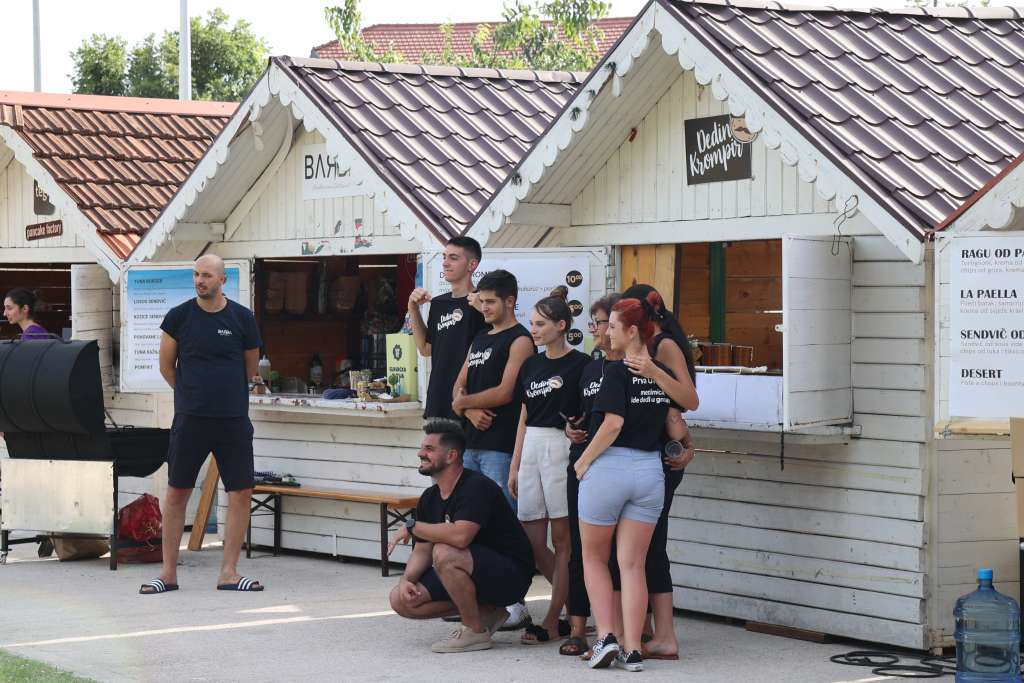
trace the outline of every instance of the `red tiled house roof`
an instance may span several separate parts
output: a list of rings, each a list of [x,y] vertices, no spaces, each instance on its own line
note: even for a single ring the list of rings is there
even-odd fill
[[[408,62],[419,62],[425,54],[438,55],[443,51],[444,37],[440,30],[442,24],[378,24],[361,29],[362,38],[379,49],[387,49],[390,44]],[[481,24],[487,25],[492,33],[501,22],[472,22],[452,24],[452,48],[455,53],[467,57],[472,56],[471,41]],[[633,17],[602,18],[594,24],[604,34],[598,41],[597,54],[602,55],[608,51],[633,21]],[[347,59],[352,57],[344,53],[336,39],[313,48],[310,56],[333,59]]]
[[[657,0],[710,49],[830,155],[919,237],[942,221],[1024,151],[1024,17],[1012,8],[958,8],[896,11],[789,8],[773,3]]]
[[[9,126],[30,146],[34,157],[93,224],[104,241],[120,259],[127,256],[178,189],[236,109],[235,103],[11,92],[0,92],[0,126]]]
[[[578,88],[586,74],[481,69],[412,65],[386,65],[310,59],[274,58],[273,62],[293,78],[302,90],[314,101],[374,169],[412,209],[427,228],[444,241],[463,232]]]

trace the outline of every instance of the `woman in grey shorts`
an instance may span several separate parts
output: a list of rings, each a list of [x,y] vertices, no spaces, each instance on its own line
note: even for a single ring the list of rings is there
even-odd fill
[[[620,667],[635,671],[642,670],[641,631],[648,600],[645,572],[646,553],[663,505],[664,479],[659,447],[665,432],[674,439],[683,436],[678,410],[654,380],[632,373],[621,360],[606,363],[600,389],[594,402],[590,428],[591,440],[574,467],[580,481],[579,510],[585,580],[599,636],[588,663],[593,668],[607,667],[615,658]],[[608,331],[611,348],[632,358],[648,355],[647,345],[653,334],[654,306],[661,304],[660,296],[654,291],[645,300],[623,299],[612,308]],[[614,539],[622,586],[623,643],[621,648],[613,632],[616,612],[608,561]],[[657,364],[664,372],[673,375],[667,367]]]

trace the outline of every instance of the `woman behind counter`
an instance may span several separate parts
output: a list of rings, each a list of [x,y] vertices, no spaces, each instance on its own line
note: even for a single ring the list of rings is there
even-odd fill
[[[26,288],[21,287],[10,290],[6,295],[4,301],[4,316],[10,324],[19,326],[22,340],[47,339],[51,337],[46,329],[37,323],[33,318],[41,302],[38,296],[32,291]]]

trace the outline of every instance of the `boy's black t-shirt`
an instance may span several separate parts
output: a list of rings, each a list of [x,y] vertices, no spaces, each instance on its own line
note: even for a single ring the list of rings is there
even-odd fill
[[[520,370],[518,386],[521,401],[527,410],[527,426],[564,428],[565,422],[560,413],[572,418],[579,413],[578,383],[583,369],[591,360],[588,355],[574,349],[559,358],[551,359],[544,353],[538,353],[526,360]]]
[[[468,366],[466,394],[474,394],[500,385],[508,361],[511,345],[520,337],[530,338],[528,331],[521,324],[517,323],[510,328],[497,333],[481,332],[473,339],[468,356]],[[494,451],[511,454],[514,450],[521,407],[521,403],[514,398],[510,403],[491,409],[495,414],[489,429],[479,432],[467,419],[465,428],[468,448]]]
[[[210,417],[244,417],[248,415],[248,380],[243,352],[261,347],[260,335],[253,313],[247,308],[229,299],[223,310],[213,313],[203,310],[194,298],[169,310],[160,328],[176,341],[178,354],[175,375],[174,401],[176,414]]]
[[[581,417],[577,424],[588,430],[588,440],[578,444],[574,443],[570,444],[570,460],[576,460],[582,454],[589,442],[589,438],[593,433],[590,428],[594,402],[600,389],[604,373],[604,366],[608,361],[602,358],[592,360],[584,367],[577,385],[576,393],[577,393],[578,408],[575,414],[566,413],[569,417]]]
[[[654,381],[631,373],[622,361],[608,361],[605,366],[604,377],[593,405],[593,415],[591,437],[596,433],[605,413],[613,413],[624,418],[623,428],[612,445],[646,451],[659,451],[662,443],[666,417],[672,404],[671,400]],[[662,364],[655,361],[658,366],[674,378],[674,373]]]
[[[431,299],[426,328],[426,341],[431,344],[431,367],[427,390],[424,418],[438,417],[457,419],[452,409],[452,390],[473,339],[481,330],[488,329],[482,314],[470,305],[467,297],[453,297],[450,292]]]
[[[529,541],[522,526],[505,497],[500,487],[484,475],[470,470],[464,470],[450,496],[444,500],[436,484],[425,490],[418,501],[415,520],[430,523],[452,523],[462,520],[479,524],[480,528],[472,543],[482,545],[515,562],[526,572],[533,574],[534,561]]]

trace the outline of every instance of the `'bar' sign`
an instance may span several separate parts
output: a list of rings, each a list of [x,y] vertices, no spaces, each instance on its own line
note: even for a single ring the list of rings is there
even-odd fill
[[[734,119],[729,114],[686,120],[684,125],[687,181],[690,185],[704,183],[748,179],[752,177],[751,156],[750,144],[740,141],[733,133],[733,120],[742,123],[742,118]]]
[[[26,225],[26,240],[30,241],[54,237],[61,236],[63,232],[63,225],[62,220],[55,220],[41,223]]]

